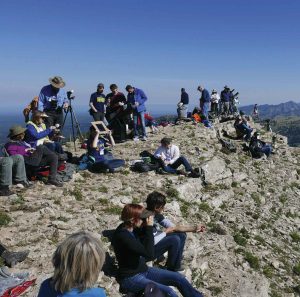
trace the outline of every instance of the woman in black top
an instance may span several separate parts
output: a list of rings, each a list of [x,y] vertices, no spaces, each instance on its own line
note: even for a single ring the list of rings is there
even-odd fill
[[[192,286],[184,276],[177,272],[170,271],[157,268],[148,267],[145,261],[145,257],[150,259],[154,257],[154,241],[152,227],[153,229],[153,216],[150,216],[143,221],[141,218],[144,209],[141,205],[135,204],[126,204],[122,212],[121,217],[123,223],[119,225],[114,234],[112,241],[119,267],[119,280],[121,288],[135,293],[142,292],[148,283],[155,283],[167,296],[174,297],[178,297],[175,291],[168,286],[176,286],[184,297],[203,297],[202,293],[193,288]]]

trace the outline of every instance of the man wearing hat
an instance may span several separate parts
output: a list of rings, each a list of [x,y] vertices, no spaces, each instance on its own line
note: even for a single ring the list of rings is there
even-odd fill
[[[93,117],[95,122],[96,121],[104,121],[106,122],[105,118],[106,108],[107,103],[105,94],[103,93],[104,89],[104,85],[103,83],[99,83],[97,86],[97,91],[91,94],[90,99],[90,104],[89,102],[90,109],[90,113]]]
[[[65,85],[65,83],[61,76],[55,76],[49,79],[50,84],[42,88],[39,95],[38,111],[44,111],[49,117],[45,119],[45,123],[47,127],[53,126],[57,124],[62,125],[63,123],[63,109],[68,109],[68,99],[65,91],[63,88]]]
[[[229,108],[231,97],[232,96],[230,90],[230,88],[226,85],[225,84],[223,91],[221,93],[221,100],[223,107],[222,113],[228,116],[229,112]]]

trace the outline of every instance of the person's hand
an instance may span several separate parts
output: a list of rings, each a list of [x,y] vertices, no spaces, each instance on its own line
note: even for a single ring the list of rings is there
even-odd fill
[[[52,130],[56,130],[56,126],[50,126],[49,128]]]
[[[207,228],[203,225],[199,224],[195,226],[195,231],[193,231],[198,233],[201,232],[201,233],[205,231],[206,229]]]
[[[26,148],[25,151],[26,152],[30,152],[31,153],[36,150],[34,149],[36,148],[28,147],[30,148]]]
[[[69,106],[69,104],[67,102],[63,104],[63,109],[67,109]]]
[[[169,228],[165,229],[165,233],[167,234],[172,233],[175,231],[175,227],[167,227]]]
[[[139,106],[139,102],[135,102],[135,106],[138,107]]]
[[[164,160],[164,163],[166,166],[170,164],[170,161]]]
[[[124,106],[124,103],[122,102],[118,102],[119,107],[120,106]]]
[[[153,216],[148,216],[150,217],[146,218],[146,225],[149,226],[153,226]]]

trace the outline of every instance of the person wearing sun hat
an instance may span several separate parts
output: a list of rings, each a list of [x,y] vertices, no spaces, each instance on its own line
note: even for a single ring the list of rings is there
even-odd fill
[[[49,79],[50,84],[43,87],[40,92],[39,96],[38,109],[39,111],[43,111],[47,114],[48,118],[45,118],[45,123],[47,127],[53,126],[57,124],[62,125],[63,123],[63,109],[68,108],[68,100],[67,95],[64,89],[65,83],[62,77],[58,76],[53,77]]]

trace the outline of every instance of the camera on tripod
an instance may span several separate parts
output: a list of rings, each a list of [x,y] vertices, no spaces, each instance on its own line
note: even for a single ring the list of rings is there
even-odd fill
[[[67,93],[67,98],[70,100],[74,100],[75,99],[74,90],[71,90],[67,91],[66,95]]]

